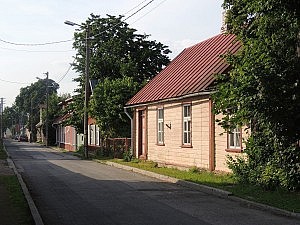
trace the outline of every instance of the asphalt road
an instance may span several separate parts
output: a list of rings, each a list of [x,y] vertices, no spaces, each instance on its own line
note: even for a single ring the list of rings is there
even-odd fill
[[[69,154],[58,152],[52,149],[30,143],[11,141],[5,140],[6,147],[19,172],[22,176],[40,213],[45,225],[175,225],[291,225],[298,225],[300,221],[292,218],[275,215],[269,212],[247,208],[236,202],[214,196],[174,184],[168,183],[149,177],[90,161],[82,160]]]

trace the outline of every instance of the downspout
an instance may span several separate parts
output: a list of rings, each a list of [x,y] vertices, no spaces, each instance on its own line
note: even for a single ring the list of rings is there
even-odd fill
[[[215,116],[213,112],[213,102],[211,96],[209,99],[209,171],[214,171],[215,169]]]
[[[127,115],[130,120],[131,124],[131,154],[133,154],[133,119],[130,114],[129,114],[127,110],[128,108],[129,107],[124,107],[124,111],[126,115]]]

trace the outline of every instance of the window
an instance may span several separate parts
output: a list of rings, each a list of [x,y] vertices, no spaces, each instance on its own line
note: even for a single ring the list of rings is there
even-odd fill
[[[191,145],[191,105],[189,104],[185,105],[183,105],[183,145]]]
[[[234,129],[230,132],[228,134],[228,148],[231,149],[241,149],[241,128],[236,128]]]
[[[164,109],[162,108],[158,108],[157,111],[157,143],[160,144],[164,144]]]

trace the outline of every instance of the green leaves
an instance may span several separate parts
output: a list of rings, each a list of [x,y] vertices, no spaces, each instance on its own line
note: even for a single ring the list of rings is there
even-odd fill
[[[252,1],[242,0],[237,1],[225,0],[224,7],[228,9],[227,21],[230,32],[236,34],[238,40],[242,42],[244,48],[236,55],[227,56],[228,61],[233,68],[228,75],[219,75],[217,92],[214,96],[215,102],[215,112],[224,114],[221,124],[225,129],[239,125],[247,125],[251,120],[252,124],[252,133],[250,138],[247,142],[247,152],[249,160],[239,164],[248,164],[249,172],[255,177],[251,182],[261,179],[267,183],[270,172],[276,170],[278,175],[269,180],[273,182],[276,187],[276,181],[288,188],[300,188],[299,184],[295,185],[294,179],[299,177],[300,171],[296,172],[295,176],[287,176],[285,182],[281,182],[282,176],[290,171],[291,158],[296,157],[296,152],[291,150],[293,157],[286,158],[288,154],[279,155],[280,152],[295,148],[295,144],[300,138],[300,88],[299,84],[300,68],[300,59],[297,53],[297,46],[299,46],[300,20],[300,2],[292,0],[288,1],[274,0],[256,0]],[[286,164],[278,163],[287,160]],[[265,174],[263,179],[259,174]],[[257,174],[255,170],[261,170]],[[280,167],[283,171],[279,172]],[[252,162],[254,166],[250,166]]]
[[[125,114],[123,108],[125,104],[137,91],[140,85],[131,78],[128,77],[121,78],[112,80],[108,78],[104,79],[104,81],[99,83],[95,89],[91,101],[91,105],[90,110],[92,117],[96,119],[99,125],[102,136],[107,137],[123,137],[129,136],[130,132],[130,122],[128,118]]]
[[[77,51],[75,58],[74,67],[81,76],[74,80],[79,83],[79,87],[77,91],[78,95],[74,97],[71,105],[74,116],[70,120],[70,124],[74,125],[80,132],[82,128],[83,109],[82,108],[84,89],[85,63],[85,25],[88,24],[91,29],[90,37],[91,55],[89,69],[90,67],[90,79],[98,80],[99,84],[95,91],[91,101],[91,107],[90,111],[92,116],[97,119],[97,123],[100,127],[103,134],[106,136],[110,135],[112,137],[128,135],[130,131],[128,118],[124,116],[123,109],[124,105],[143,84],[163,69],[170,61],[167,55],[171,52],[167,47],[159,42],[148,40],[149,35],[143,34],[137,34],[135,29],[129,27],[127,23],[123,21],[123,17],[107,15],[106,17],[101,17],[97,15],[91,14],[86,23],[82,24],[82,29],[74,34],[75,39],[73,46]]]

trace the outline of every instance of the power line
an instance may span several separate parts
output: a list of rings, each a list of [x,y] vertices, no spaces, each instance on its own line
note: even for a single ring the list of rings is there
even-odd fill
[[[75,58],[74,60],[72,63],[71,62],[69,67],[63,76],[59,79],[57,83],[60,83],[66,76],[69,72],[73,66],[74,61],[75,62]]]
[[[21,46],[41,46],[57,44],[69,42],[74,40],[72,39],[57,41],[48,42],[40,43],[18,43],[4,40],[0,38],[0,42],[1,42],[12,45]],[[115,25],[96,35],[94,36],[97,36],[101,34],[109,29],[111,29],[117,26],[123,22],[124,22],[142,10],[152,3],[155,0],[151,0],[146,4],[133,13],[127,17],[121,22]],[[136,8],[138,7],[146,1],[143,1],[135,7],[127,12],[125,14],[130,12]]]
[[[153,2],[155,0],[152,0],[150,1],[146,4],[133,13],[131,14],[123,20],[113,26],[108,28],[101,32],[95,35],[92,35],[94,36],[90,38],[93,39],[93,38],[98,36],[102,34],[110,29],[114,28],[115,27],[116,27],[130,18],[142,10]],[[144,1],[141,3],[136,7],[134,8],[136,8],[140,5],[144,3],[146,1]],[[130,11],[132,11],[131,9]]]
[[[67,52],[71,52],[75,50],[32,50],[20,49],[16,49],[10,48],[0,47],[0,49],[12,51],[24,52],[37,53],[52,53]]]
[[[163,1],[158,4],[158,5],[154,7],[146,13],[131,23],[132,24],[134,24],[135,23],[149,14],[161,5],[168,0],[163,0]]]
[[[18,46],[41,46],[48,45],[57,44],[69,42],[74,40],[72,39],[67,40],[55,41],[51,42],[39,43],[17,43],[4,40],[0,38],[0,41],[4,43]]]
[[[128,14],[129,13],[141,5],[148,0],[145,0],[143,1],[136,6],[124,13],[124,15]]]
[[[20,82],[16,81],[12,81],[0,79],[0,81],[2,81],[8,83],[21,84],[32,84],[30,83]]]
[[[124,18],[123,22],[127,20],[142,10],[153,2],[155,0],[152,0],[145,5],[133,13],[125,19]]]

